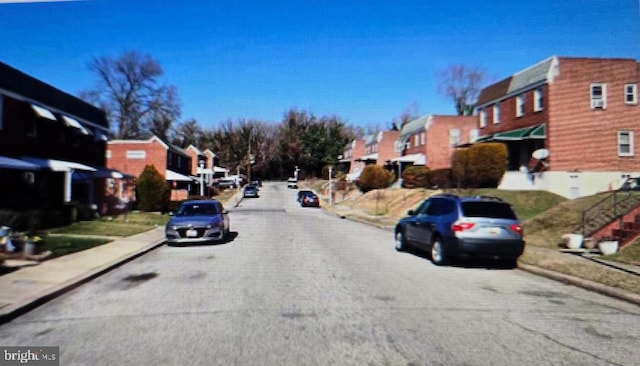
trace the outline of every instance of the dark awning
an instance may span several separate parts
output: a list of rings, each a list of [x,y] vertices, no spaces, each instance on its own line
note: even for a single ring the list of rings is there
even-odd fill
[[[493,140],[504,141],[517,141],[527,139],[542,139],[546,138],[546,130],[544,124],[537,125],[503,132],[496,133],[493,137]]]
[[[528,138],[535,139],[544,139],[547,137],[546,134],[546,128],[545,124],[541,124],[536,127],[529,133]]]
[[[496,133],[493,138],[495,140],[503,141],[504,140],[508,141],[511,140],[522,140],[526,138],[526,137],[529,133],[531,129],[531,127],[526,127],[528,128],[523,128],[502,132]]]
[[[17,159],[1,156],[0,157],[0,168],[5,169],[23,170],[32,171],[40,170],[40,166],[32,163]]]

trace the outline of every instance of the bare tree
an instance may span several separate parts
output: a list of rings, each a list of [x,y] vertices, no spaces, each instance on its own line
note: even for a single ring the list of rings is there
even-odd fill
[[[81,94],[91,98],[93,103],[105,109],[111,120],[116,121],[117,125],[116,138],[139,138],[148,136],[152,133],[159,133],[165,137],[171,125],[180,114],[180,104],[175,87],[159,85],[159,78],[164,73],[160,64],[149,55],[128,51],[116,59],[109,57],[95,58],[89,65],[89,69],[98,76],[98,84],[95,90],[81,92]]]
[[[463,65],[453,65],[439,72],[437,76],[439,80],[439,93],[453,101],[458,115],[472,115],[475,102],[476,102],[486,77],[485,71],[478,67],[471,67]]]
[[[178,124],[175,128],[173,132],[173,136],[171,140],[173,144],[186,148],[190,145],[198,146],[202,140],[203,131],[196,120],[192,118]]]

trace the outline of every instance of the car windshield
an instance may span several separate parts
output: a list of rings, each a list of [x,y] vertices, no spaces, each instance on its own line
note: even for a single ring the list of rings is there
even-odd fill
[[[462,211],[464,216],[469,217],[485,217],[490,218],[511,219],[516,220],[517,218],[514,212],[508,204],[501,202],[473,201],[462,203]]]
[[[216,205],[212,203],[201,203],[197,204],[184,204],[181,206],[175,216],[189,216],[210,215],[214,215],[219,213],[218,209]]]

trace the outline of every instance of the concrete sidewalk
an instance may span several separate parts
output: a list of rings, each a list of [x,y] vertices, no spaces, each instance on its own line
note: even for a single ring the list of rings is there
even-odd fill
[[[89,249],[38,263],[32,266],[25,266],[4,275],[0,276],[0,324],[4,323],[35,307],[40,305],[59,295],[155,248],[164,243],[164,227],[160,226],[146,232],[128,237],[121,238],[109,243]]]

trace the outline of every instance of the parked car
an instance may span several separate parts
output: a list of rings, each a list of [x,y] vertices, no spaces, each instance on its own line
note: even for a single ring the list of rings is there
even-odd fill
[[[297,189],[298,187],[298,182],[296,178],[289,178],[287,182],[287,187],[290,188]]]
[[[319,198],[315,193],[311,192],[303,194],[299,202],[302,207],[320,207],[320,202]]]
[[[243,197],[248,198],[250,197],[257,198],[259,197],[258,190],[257,186],[250,184],[246,186],[245,187],[243,193]]]
[[[299,190],[297,194],[297,202],[300,203],[301,203],[303,196],[309,194],[313,194],[314,192],[310,190]]]
[[[221,189],[234,189],[238,187],[238,186],[235,180],[231,179],[219,179],[218,184],[218,188]]]
[[[172,216],[171,220],[166,224],[165,231],[166,242],[169,244],[181,244],[202,243],[218,241],[224,240],[230,230],[230,222],[228,213],[220,202],[216,200],[192,200],[183,202],[178,209]]]
[[[398,252],[413,247],[429,252],[433,263],[437,265],[444,265],[456,259],[467,256],[480,256],[500,259],[514,265],[524,250],[523,229],[510,204],[498,198],[482,196],[468,197],[461,197],[454,195],[436,195],[427,199],[415,210],[410,210],[407,216],[401,219],[395,227],[395,245]]]

